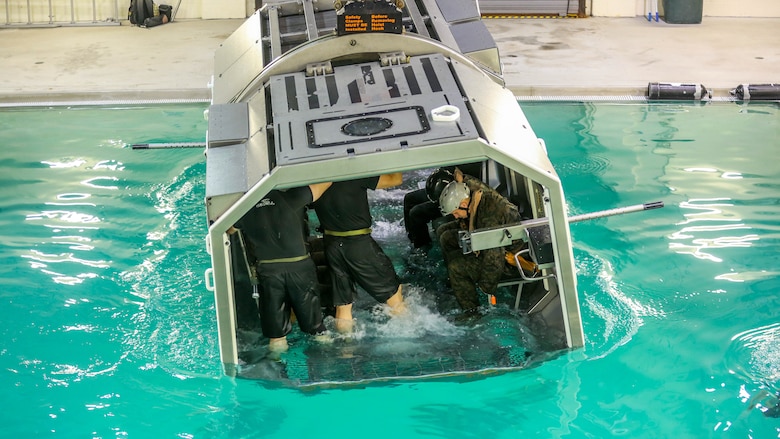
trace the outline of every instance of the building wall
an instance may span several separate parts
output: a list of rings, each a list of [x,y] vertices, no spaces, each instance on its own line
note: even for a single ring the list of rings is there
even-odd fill
[[[128,10],[131,0],[53,0],[49,1],[31,0],[8,0],[0,3],[0,25],[47,24],[69,24],[73,23],[84,24],[121,20],[127,20]],[[176,19],[219,19],[246,18],[254,12],[254,0],[154,0],[158,4],[169,4],[175,8],[179,4]]]
[[[720,17],[780,17],[780,0],[703,0],[703,16]],[[586,5],[589,15],[604,17],[630,17],[646,15],[648,0],[586,0]],[[649,0],[658,3],[658,9],[663,15],[663,0]],[[685,0],[666,0],[670,1],[687,1]]]
[[[131,0],[53,0],[44,2],[39,0],[8,0],[0,3],[0,25],[92,23],[127,19],[127,11]],[[255,0],[161,0],[156,3],[166,3],[175,7],[179,4],[176,19],[238,19],[247,17],[255,11]],[[703,16],[722,17],[780,17],[780,0],[703,0]],[[625,17],[644,16],[646,12],[646,0],[586,0],[587,15],[604,17]],[[658,1],[661,14],[663,0],[648,0]],[[687,1],[685,0],[666,0],[670,1]]]

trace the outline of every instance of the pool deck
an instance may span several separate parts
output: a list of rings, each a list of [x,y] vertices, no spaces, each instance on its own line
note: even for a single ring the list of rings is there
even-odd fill
[[[691,83],[702,84],[717,97],[725,97],[739,84],[780,83],[780,18],[734,18],[704,17],[701,24],[675,25],[635,18],[590,18],[490,18],[484,20],[497,43],[502,59],[506,84],[517,96],[644,96],[649,82]],[[31,28],[0,28],[0,103],[197,99],[207,100],[210,96],[208,86],[213,70],[214,51],[244,20],[178,20],[172,23],[149,29],[133,27],[126,22],[119,26]]]

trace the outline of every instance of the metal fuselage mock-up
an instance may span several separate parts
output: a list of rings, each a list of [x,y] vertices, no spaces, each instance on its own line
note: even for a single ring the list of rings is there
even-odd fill
[[[228,229],[271,190],[392,173],[478,162],[482,162],[483,179],[520,207],[529,220],[545,223],[540,227],[517,225],[511,230],[477,230],[469,235],[467,245],[474,250],[503,246],[518,236],[529,242],[532,257],[541,269],[541,277],[517,282],[523,289],[522,311],[539,319],[547,336],[557,339],[559,348],[578,348],[584,343],[565,200],[561,183],[547,156],[544,142],[537,138],[512,93],[504,87],[498,51],[473,0],[335,1],[268,1],[216,50],[207,141],[206,207],[209,226],[207,245],[213,266],[207,271],[207,284],[215,293],[220,353],[227,374],[235,374],[240,363],[237,339],[239,298],[236,285],[243,281],[235,268],[243,263]]]

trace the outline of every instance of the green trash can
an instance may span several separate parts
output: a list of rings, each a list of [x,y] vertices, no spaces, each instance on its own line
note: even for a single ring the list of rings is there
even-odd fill
[[[703,0],[663,0],[662,3],[664,11],[664,21],[671,24],[698,24],[702,22]]]

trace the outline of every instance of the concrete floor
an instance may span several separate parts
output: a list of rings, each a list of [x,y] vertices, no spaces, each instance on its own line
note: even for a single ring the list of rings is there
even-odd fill
[[[644,96],[649,82],[695,83],[712,90],[714,96],[728,96],[728,91],[742,84],[780,83],[780,18],[705,18],[700,25],[672,25],[661,22],[649,22],[643,18],[590,18],[577,19],[517,19],[497,18],[484,20],[499,46],[507,86],[520,96]],[[81,101],[179,99],[208,99],[214,51],[244,20],[178,20],[172,23],[149,29],[133,27],[126,22],[119,26],[0,29],[0,103]]]

